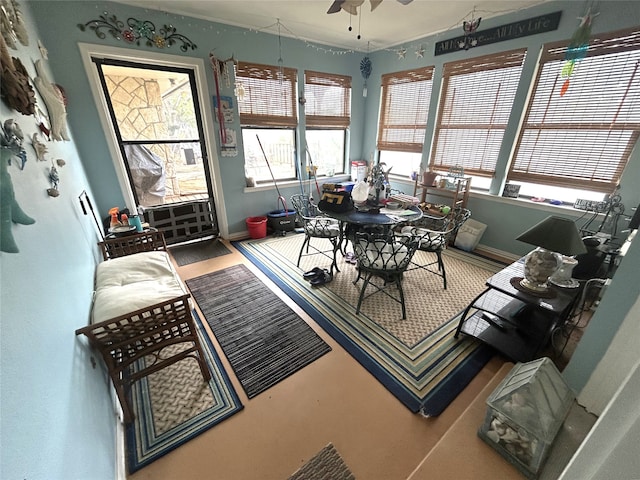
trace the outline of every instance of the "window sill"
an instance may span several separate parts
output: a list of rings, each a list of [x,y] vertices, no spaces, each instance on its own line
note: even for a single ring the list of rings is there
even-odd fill
[[[544,202],[535,202],[525,197],[515,198],[504,197],[491,194],[485,191],[474,191],[472,187],[470,194],[470,198],[481,198],[485,200],[527,208],[544,211],[557,214],[560,212],[571,215],[580,214],[578,215],[583,215],[586,211],[576,209],[571,205],[555,205]]]
[[[469,194],[470,198],[480,198],[484,200],[500,203],[508,204],[516,206],[555,213],[563,212],[570,215],[578,214],[583,215],[586,211],[573,208],[573,205],[555,205],[545,202],[535,202],[525,197],[513,198],[506,197],[490,194],[489,192],[480,190],[474,190],[473,185]],[[393,182],[410,187],[410,195],[413,191],[414,181],[409,179],[395,178]]]
[[[350,181],[350,175],[346,174],[341,174],[330,177],[322,177],[317,180],[319,186],[325,183],[337,183]],[[244,193],[251,193],[274,190],[276,189],[276,185],[272,182],[259,184],[253,187],[244,187]],[[279,189],[283,189],[295,187],[299,187],[301,181],[297,180],[289,180],[287,181],[279,181],[277,185]],[[305,180],[301,183],[306,189],[310,184],[315,191],[315,179]]]

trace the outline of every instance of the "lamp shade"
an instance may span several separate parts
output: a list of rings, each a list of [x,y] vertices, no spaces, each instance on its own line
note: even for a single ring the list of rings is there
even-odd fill
[[[576,225],[571,219],[557,216],[550,216],[540,222],[519,235],[516,239],[525,243],[565,255],[570,256],[586,253],[586,249]]]

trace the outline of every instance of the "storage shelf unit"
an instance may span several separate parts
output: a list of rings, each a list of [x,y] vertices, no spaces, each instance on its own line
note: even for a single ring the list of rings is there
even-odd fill
[[[451,188],[446,188],[416,183],[414,187],[414,196],[419,197],[421,203],[425,203],[428,195],[443,198],[450,199],[449,205],[452,211],[457,207],[462,208],[466,208],[470,191],[471,177],[465,177],[453,178],[451,176],[449,180],[452,184]]]

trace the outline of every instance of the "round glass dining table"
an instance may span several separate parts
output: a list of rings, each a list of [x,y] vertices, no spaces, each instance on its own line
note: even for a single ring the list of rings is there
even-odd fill
[[[410,206],[405,209],[382,209],[378,212],[374,213],[370,211],[359,210],[355,208],[346,212],[340,212],[322,211],[323,214],[340,222],[340,240],[338,244],[340,251],[344,254],[343,244],[351,238],[357,231],[361,231],[377,227],[385,232],[400,224],[417,221],[423,216],[422,210],[416,206]]]

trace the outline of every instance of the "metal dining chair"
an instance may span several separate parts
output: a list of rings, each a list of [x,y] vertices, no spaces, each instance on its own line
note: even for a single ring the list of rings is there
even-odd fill
[[[393,231],[384,234],[376,233],[356,232],[354,238],[354,252],[357,258],[358,274],[354,284],[363,279],[355,314],[359,314],[363,300],[376,293],[382,292],[400,304],[402,309],[402,319],[406,319],[406,311],[404,295],[402,284],[403,274],[409,265],[419,243],[410,236],[404,235],[396,236]],[[391,286],[396,286],[399,294],[395,296],[388,291]],[[371,281],[375,276],[382,280],[382,285]],[[367,295],[367,289],[370,285],[375,289]]]
[[[463,208],[459,208],[447,216],[441,217],[425,215],[412,226],[407,226],[402,228],[402,233],[407,234],[418,241],[418,249],[424,252],[436,254],[436,259],[425,263],[416,261],[423,256],[414,257],[408,270],[423,269],[441,277],[443,280],[443,288],[447,290],[447,281],[445,265],[443,260],[442,253],[464,223],[471,216],[471,212],[467,209]]]
[[[316,255],[320,254],[332,260],[331,267],[331,273],[339,271],[336,260],[336,253],[339,248],[340,230],[340,226],[338,221],[323,215],[318,209],[316,205],[312,203],[309,196],[304,194],[296,194],[291,197],[292,204],[299,220],[302,224],[305,233],[305,237],[298,256],[297,267],[299,267],[302,256]],[[331,244],[331,249],[325,248],[317,244],[312,244],[312,239],[323,239],[328,240]]]

